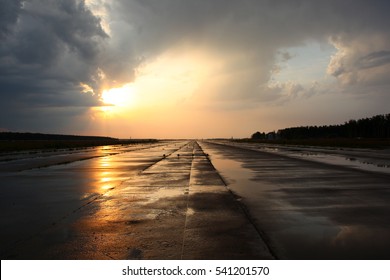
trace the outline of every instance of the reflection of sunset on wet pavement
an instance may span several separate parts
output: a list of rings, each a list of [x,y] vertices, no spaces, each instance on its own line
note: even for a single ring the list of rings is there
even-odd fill
[[[109,147],[95,151],[97,154],[105,152],[95,158],[38,169],[19,171],[27,177],[35,171],[36,193],[44,192],[48,195],[36,195],[28,199],[31,211],[19,211],[12,213],[12,207],[5,210],[15,217],[7,231],[3,232],[3,240],[8,239],[1,252],[6,258],[103,259],[201,259],[205,258],[218,259],[222,258],[237,259],[269,259],[273,257],[266,245],[233,197],[226,188],[220,177],[198,144],[193,141],[177,141],[134,148],[130,146],[121,148]],[[20,220],[31,219],[35,223],[27,232]],[[62,207],[53,202],[72,196]],[[48,171],[56,175],[53,181],[47,181]],[[42,209],[33,209],[37,200],[42,205]],[[20,235],[19,241],[14,239],[13,231]],[[43,215],[58,210],[57,215]],[[21,180],[11,176],[11,182]],[[37,159],[30,159],[35,165]]]
[[[304,160],[239,144],[224,142],[184,141],[163,141],[158,143],[83,149],[61,153],[43,152],[37,156],[26,154],[25,159],[18,156],[0,162],[0,176],[5,188],[1,188],[1,255],[7,259],[269,259],[276,258],[299,259],[343,259],[388,258],[390,244],[386,237],[390,231],[387,219],[389,213],[388,174],[370,172],[343,166]]]

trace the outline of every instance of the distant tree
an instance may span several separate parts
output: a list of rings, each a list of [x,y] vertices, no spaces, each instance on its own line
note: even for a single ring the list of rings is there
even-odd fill
[[[262,133],[258,131],[256,132],[253,134],[252,133],[251,139],[257,140],[260,139],[265,139],[266,135],[265,137],[265,133]]]
[[[390,138],[390,113],[385,115],[377,115],[370,118],[365,118],[357,120],[349,120],[349,121],[339,125],[311,126],[294,127],[278,130],[277,137],[281,139],[302,139],[325,138],[335,138],[339,137],[344,138]],[[275,133],[271,132],[266,135],[259,132],[257,132],[252,135],[252,139],[262,139],[257,137],[263,137],[269,139],[275,139]]]

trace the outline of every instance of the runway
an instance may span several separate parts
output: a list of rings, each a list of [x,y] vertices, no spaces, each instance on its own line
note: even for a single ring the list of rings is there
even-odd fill
[[[124,146],[110,146],[76,150],[66,150],[36,153],[19,153],[0,156],[0,197],[1,251],[2,259],[389,259],[389,253],[390,175],[385,172],[370,171],[343,165],[298,158],[284,150],[277,153],[251,145],[228,142],[181,140]]]

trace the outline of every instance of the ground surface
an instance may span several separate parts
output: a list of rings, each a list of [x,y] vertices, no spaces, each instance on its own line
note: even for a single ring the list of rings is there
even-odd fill
[[[283,150],[273,151],[263,147],[225,142],[185,141],[167,141],[158,143],[33,153],[17,153],[0,156],[0,235],[2,259],[271,259],[275,258],[290,259],[388,259],[390,255],[390,176],[387,171],[388,154],[360,151],[331,152],[337,156],[344,153],[355,162],[362,158],[369,158],[374,162],[380,161],[383,169],[373,171],[343,163],[314,161]]]

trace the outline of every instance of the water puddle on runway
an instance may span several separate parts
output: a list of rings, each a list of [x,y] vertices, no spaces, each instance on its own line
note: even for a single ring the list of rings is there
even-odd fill
[[[359,158],[346,156],[329,154],[300,152],[301,153],[292,153],[288,155],[300,158],[303,158],[315,161],[322,162],[334,165],[344,166],[367,171],[385,173],[390,174],[390,160],[383,160],[379,161],[377,160],[361,159]]]
[[[330,148],[291,146],[269,145],[246,143],[233,143],[230,142],[222,144],[227,144],[231,146],[236,146],[254,150],[259,150],[271,153],[277,154],[324,163],[338,166],[342,166],[366,171],[390,174],[390,154],[389,150],[354,149],[341,150]]]
[[[282,150],[275,148],[264,148],[265,151],[278,154],[287,155],[293,157],[305,159],[329,164],[343,166],[363,170],[367,171],[385,173],[390,174],[390,159],[379,159],[362,158],[358,157],[335,154],[327,154],[319,152],[292,151],[286,150]]]
[[[261,164],[255,167],[247,168],[242,166],[253,166],[257,159],[238,156],[229,156],[213,149],[204,149],[212,155],[212,162],[228,184],[228,188],[238,195],[243,204],[247,206],[255,223],[265,234],[267,239],[279,258],[286,259],[385,259],[389,257],[390,240],[385,236],[390,236],[390,228],[384,224],[382,217],[377,218],[375,214],[367,214],[368,218],[359,217],[357,212],[353,212],[361,207],[367,207],[368,211],[375,210],[373,205],[356,205],[353,199],[345,204],[338,201],[337,194],[329,194],[323,193],[319,190],[308,188],[313,192],[312,196],[298,195],[300,202],[296,203],[297,190],[295,188],[296,184],[270,178],[276,174],[272,171],[264,171],[268,166],[261,168]],[[329,204],[325,203],[327,196],[329,196]],[[285,192],[286,188],[290,190],[291,194]],[[260,176],[265,176],[263,181]],[[317,199],[321,202],[316,204]],[[342,203],[339,205],[333,203]]]

